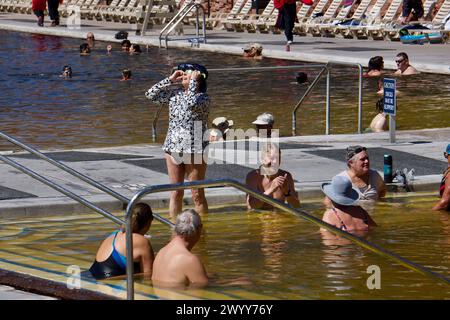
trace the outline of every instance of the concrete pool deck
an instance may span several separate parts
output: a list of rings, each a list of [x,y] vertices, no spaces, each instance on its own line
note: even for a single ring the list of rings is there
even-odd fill
[[[397,131],[397,143],[390,145],[388,132],[382,133],[351,134],[285,137],[280,138],[280,145],[282,149],[282,168],[291,172],[295,180],[296,188],[302,201],[322,197],[321,184],[330,181],[333,176],[346,169],[345,156],[345,148],[349,145],[362,144],[368,147],[372,166],[382,174],[384,153],[393,155],[393,169],[415,168],[416,174],[413,186],[415,191],[424,191],[436,193],[441,179],[441,173],[447,167],[442,154],[450,140],[450,128],[404,131]],[[137,145],[69,150],[40,150],[45,154],[90,177],[130,199],[141,187],[169,183],[163,153],[159,144],[141,144]],[[0,217],[10,217],[45,216],[61,214],[76,214],[87,213],[92,211],[55,190],[19,171],[4,162],[0,162]],[[122,205],[119,201],[44,161],[30,156],[28,152],[16,152],[20,149],[12,145],[11,150],[1,153],[104,209],[109,211],[118,212],[122,210]],[[239,163],[215,163],[208,166],[206,179],[232,178],[244,183],[245,175],[257,164]],[[208,188],[206,194],[209,204],[244,203],[246,194],[232,188]],[[169,192],[152,194],[144,198],[155,208],[168,208]],[[191,205],[190,192],[186,190],[185,205]],[[242,154],[232,148],[227,150],[227,154]],[[400,192],[404,189],[399,187]]]
[[[412,65],[416,67],[419,71],[443,74],[450,74],[449,44],[438,44],[408,45],[398,42],[319,37],[303,37],[295,36],[294,43],[290,48],[290,52],[286,51],[284,34],[267,34],[240,32],[228,32],[224,30],[207,30],[207,44],[200,44],[194,48],[187,38],[194,36],[193,27],[185,27],[185,36],[172,36],[169,42],[170,47],[186,48],[190,49],[241,55],[244,45],[253,42],[260,42],[263,46],[263,56],[267,57],[319,63],[325,63],[333,61],[358,63],[366,67],[370,57],[380,55],[384,57],[386,69],[396,69],[394,59],[396,54],[403,51],[408,53]],[[44,28],[36,26],[36,18],[32,15],[8,13],[0,13],[0,30],[7,30],[32,33],[79,38],[85,38],[87,32],[93,32],[97,40],[112,42],[120,42],[114,38],[114,34],[120,30],[129,31],[128,39],[133,43],[155,46],[159,45],[158,37],[160,29],[151,29],[143,37],[135,35],[136,25],[90,20],[81,20],[81,25],[79,29],[69,29],[65,24],[67,20],[63,18],[59,27],[49,27],[48,18]]]

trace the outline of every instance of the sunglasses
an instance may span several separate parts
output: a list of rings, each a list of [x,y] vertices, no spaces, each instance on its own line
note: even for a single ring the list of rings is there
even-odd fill
[[[199,71],[198,70],[186,69],[188,70],[184,70],[183,72],[188,75],[195,71]],[[206,79],[206,75],[204,73],[200,73],[202,77]]]
[[[402,60],[396,60],[395,62],[398,64],[402,63],[405,59],[400,59]]]
[[[347,150],[347,159],[350,159],[354,157],[355,155],[361,153],[359,152],[367,151],[366,147],[348,147]]]

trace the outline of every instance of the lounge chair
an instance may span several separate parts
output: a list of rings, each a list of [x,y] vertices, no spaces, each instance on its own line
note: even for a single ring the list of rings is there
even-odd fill
[[[207,27],[214,28],[218,27],[223,24],[223,23],[226,19],[228,16],[233,17],[237,15],[239,13],[246,2],[246,0],[238,0],[236,1],[235,1],[233,6],[231,10],[228,12],[211,13],[210,17],[208,18],[207,19],[206,24],[207,22]]]
[[[350,24],[345,25],[341,24],[337,25],[334,31],[337,34],[339,34],[345,38],[349,39],[353,39],[353,35],[351,31],[351,27],[359,24],[363,18],[372,0],[362,0],[358,6],[357,7],[350,19],[351,19],[349,23]]]
[[[379,22],[366,27],[366,32],[369,37],[375,40],[385,40],[385,34],[384,29],[393,26],[396,22],[401,12],[400,8],[403,0],[392,0],[387,10]]]
[[[237,14],[231,14],[227,15],[226,19],[222,23],[224,27],[227,31],[235,31],[239,30],[239,24],[241,20],[248,16],[249,13],[252,7],[252,0],[246,0],[244,4],[240,10]]]
[[[305,30],[305,22],[310,18],[310,14],[309,14],[313,6],[305,5],[307,4],[303,4],[297,12],[297,17],[298,21],[294,25],[293,33],[296,35],[301,36],[306,36],[307,34]]]
[[[263,33],[267,33],[270,29],[267,24],[277,19],[278,15],[278,10],[274,6],[274,1],[270,0],[270,1],[265,8],[261,14],[256,14],[249,16],[244,22],[243,20],[243,25],[249,33],[254,33],[258,30]]]
[[[324,14],[316,17],[312,17],[310,21],[306,23],[306,32],[312,35],[317,37],[323,35],[321,34],[319,25],[320,25],[324,22],[330,21],[333,17],[335,17],[342,2],[342,0],[332,0]],[[312,15],[312,16],[319,10],[314,9]]]
[[[335,35],[334,31],[338,23],[343,20],[347,17],[351,9],[354,5],[352,3],[351,5],[345,6],[341,6],[338,13],[334,18],[327,20],[322,21],[322,23],[317,25],[315,29],[318,29],[322,36],[327,37],[335,37]]]
[[[363,19],[359,23],[359,25],[355,26],[349,26],[349,30],[352,34],[352,35],[358,39],[368,39],[368,35],[367,28],[370,26],[375,25],[381,21],[381,11],[383,7],[386,3],[386,0],[377,0],[372,7],[372,8],[365,13]]]

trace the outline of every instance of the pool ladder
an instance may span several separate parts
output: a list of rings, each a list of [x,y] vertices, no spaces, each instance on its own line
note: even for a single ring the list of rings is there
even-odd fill
[[[125,221],[118,218],[77,195],[3,155],[0,155],[0,160],[27,174],[50,187],[60,192],[120,225],[125,223],[126,231],[127,299],[134,300],[134,277],[133,254],[132,227],[131,214],[134,207],[144,195],[160,192],[164,192],[176,190],[193,189],[213,187],[232,187],[250,195],[281,210],[291,213],[321,228],[325,229],[381,256],[392,260],[409,269],[433,279],[444,283],[450,286],[450,279],[447,278],[424,267],[383,248],[369,242],[364,239],[342,230],[322,221],[322,220],[300,209],[295,209],[284,203],[259,192],[253,190],[233,179],[225,179],[209,180],[150,186],[144,188],[135,193],[133,197],[129,199],[119,194],[105,186],[61,163],[46,156],[37,150],[0,131],[0,137],[1,137],[39,157],[44,160],[94,186],[127,204],[125,215]],[[159,221],[173,228],[173,223],[154,213],[155,218]]]
[[[168,49],[168,40],[169,34],[173,32],[188,14],[195,10],[196,24],[196,38],[189,38],[188,41],[191,42],[191,46],[198,46],[200,42],[205,43],[207,42],[206,37],[206,18],[204,9],[202,5],[197,3],[193,0],[192,0],[177,13],[167,24],[161,31],[159,35],[159,47],[162,48],[162,40],[164,37],[165,48]],[[199,20],[199,10],[202,14],[203,21],[202,25],[203,37],[199,37],[199,31],[200,27]]]

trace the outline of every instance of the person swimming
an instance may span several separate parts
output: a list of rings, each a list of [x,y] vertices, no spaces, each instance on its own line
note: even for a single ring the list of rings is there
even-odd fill
[[[122,77],[121,81],[124,81],[131,80],[131,78],[132,74],[130,69],[124,69],[122,72]]]
[[[70,66],[67,65],[63,67],[63,70],[61,75],[60,76],[60,77],[67,78],[71,78],[72,76],[72,70],[71,66]]]
[[[121,230],[114,232],[105,239],[101,244],[97,252],[95,260],[89,270],[92,276],[96,279],[103,279],[126,274],[126,240],[125,227],[122,226]],[[153,218],[153,214],[150,206],[144,203],[139,203],[135,205],[132,215],[133,251],[134,270],[136,274],[142,272],[147,275],[151,276],[153,268],[154,254],[151,244],[144,236],[149,230],[151,226]]]
[[[91,51],[90,47],[89,47],[88,43],[84,43],[80,45],[80,55],[89,55]]]

